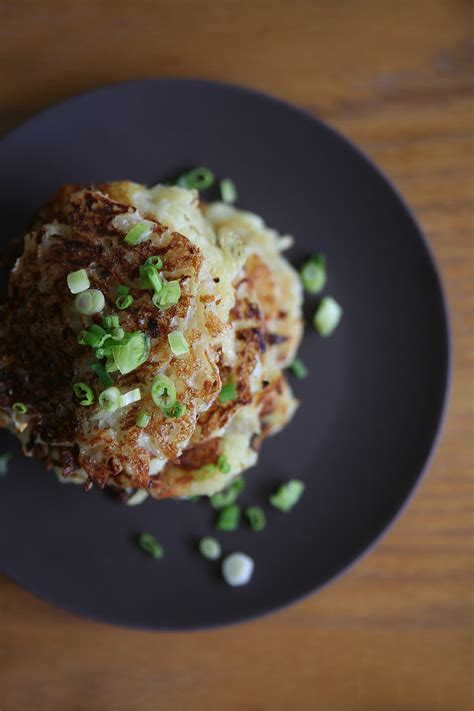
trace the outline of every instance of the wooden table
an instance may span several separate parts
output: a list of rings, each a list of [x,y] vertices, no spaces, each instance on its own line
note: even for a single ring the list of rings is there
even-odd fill
[[[58,610],[2,578],[0,582],[0,711],[92,710],[245,711],[463,710],[472,708],[470,671],[472,658],[472,540],[473,397],[472,194],[473,160],[471,139],[473,126],[471,33],[473,20],[469,1],[351,1],[195,0],[115,2],[46,0],[12,2],[0,0],[0,132],[6,131],[41,108],[76,93],[119,80],[161,76],[196,76],[247,84],[282,96],[319,114],[362,146],[395,181],[417,213],[441,266],[452,312],[455,368],[450,410],[442,441],[428,475],[405,515],[374,552],[338,583],[289,610],[257,622],[218,631],[187,634],[146,633],[100,625]]]

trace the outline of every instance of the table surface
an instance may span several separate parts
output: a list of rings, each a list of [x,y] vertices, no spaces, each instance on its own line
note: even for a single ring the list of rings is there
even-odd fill
[[[4,578],[0,578],[0,711],[93,709],[242,710],[453,710],[472,708],[472,584],[473,354],[473,179],[472,4],[460,1],[349,1],[203,0],[112,2],[86,0],[67,3],[56,0],[0,2],[0,134],[42,108],[79,92],[120,80],[165,76],[205,77],[253,86],[293,101],[327,120],[364,148],[396,183],[417,214],[439,261],[451,308],[455,366],[451,402],[444,434],[428,475],[402,519],[371,555],[342,579],[306,601],[266,619],[218,631],[181,634],[146,633],[97,624],[51,607]]]

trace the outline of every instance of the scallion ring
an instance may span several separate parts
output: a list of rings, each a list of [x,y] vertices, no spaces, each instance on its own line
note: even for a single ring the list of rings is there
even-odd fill
[[[129,245],[134,246],[142,242],[148,238],[152,233],[154,229],[154,223],[147,221],[142,221],[129,230],[123,241]]]
[[[155,292],[152,297],[152,301],[157,308],[166,309],[176,304],[179,300],[181,296],[181,290],[180,283],[175,280],[163,284],[162,288],[159,292]]]
[[[12,410],[17,414],[22,415],[27,413],[28,409],[26,405],[22,402],[14,402],[12,406]]]
[[[152,266],[159,270],[163,266],[163,262],[160,256],[156,255],[155,255],[148,258],[145,263],[145,266]]]
[[[139,388],[135,388],[120,396],[119,401],[119,408],[125,407],[138,401],[141,400],[141,392]]]
[[[147,412],[141,411],[138,415],[136,419],[136,425],[141,428],[146,428],[149,423],[151,419],[151,415]]]
[[[73,385],[73,391],[76,397],[80,400],[79,404],[82,406],[90,406],[94,401],[95,397],[92,388],[83,382],[78,382]]]
[[[168,340],[172,353],[177,356],[183,355],[189,353],[189,347],[187,342],[184,336],[181,331],[177,330],[168,335]]]
[[[82,315],[88,316],[93,315],[102,311],[105,305],[105,298],[102,292],[97,289],[89,289],[77,294],[75,301],[75,309]]]
[[[112,386],[113,387],[109,387],[100,393],[99,398],[99,405],[101,409],[107,412],[114,412],[118,409],[119,405],[119,401],[121,396],[120,390],[116,387]]]
[[[80,293],[88,289],[90,285],[90,282],[87,273],[85,269],[80,269],[76,271],[70,272],[67,276],[67,284],[71,293],[76,294]]]
[[[224,202],[230,204],[234,203],[237,199],[237,191],[235,185],[233,181],[229,179],[223,179],[220,183],[220,190],[223,203]]]
[[[176,401],[176,388],[172,380],[168,376],[161,374],[154,378],[151,387],[151,396],[155,405],[162,409],[172,406]]]
[[[123,295],[119,295],[116,300],[115,304],[118,309],[123,310],[124,310],[130,307],[133,303],[134,302],[134,298],[129,294],[125,294]]]
[[[119,344],[111,346],[111,354],[119,371],[124,375],[134,370],[143,364],[147,360],[150,350],[150,339],[148,335],[141,332],[135,332],[124,337],[123,341]]]
[[[192,189],[203,190],[211,186],[215,182],[215,177],[211,170],[205,167],[198,167],[180,176],[177,181],[178,186],[188,189]]]

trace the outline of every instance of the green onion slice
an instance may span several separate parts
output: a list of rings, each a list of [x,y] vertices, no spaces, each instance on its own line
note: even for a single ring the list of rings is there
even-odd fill
[[[245,480],[241,477],[236,477],[226,489],[213,495],[209,500],[214,509],[220,509],[233,503],[236,501],[238,497],[245,487]]]
[[[237,397],[237,389],[235,383],[229,382],[223,386],[219,395],[219,401],[223,404],[235,400]]]
[[[85,269],[80,269],[76,271],[71,272],[67,275],[67,284],[71,293],[73,294],[77,294],[84,291],[88,289],[90,285],[90,282],[87,273]]]
[[[214,538],[210,537],[203,537],[199,542],[199,551],[206,559],[211,560],[215,560],[219,558],[221,554],[221,546],[219,542]]]
[[[216,464],[209,463],[204,465],[199,469],[195,473],[195,478],[199,481],[205,480],[209,478],[215,474],[217,470]]]
[[[155,405],[162,409],[173,405],[176,401],[176,388],[172,380],[168,376],[161,374],[156,376],[152,382],[151,389],[151,396]]]
[[[263,530],[266,525],[266,518],[265,513],[261,507],[256,506],[252,506],[246,508],[244,513],[249,523],[252,530],[257,532]]]
[[[115,329],[119,327],[119,317],[116,315],[108,315],[103,317],[102,321],[103,327],[104,329],[109,330]]]
[[[141,392],[139,388],[135,388],[120,396],[119,401],[119,408],[125,407],[137,401],[141,400]]]
[[[172,418],[177,419],[183,416],[186,412],[187,408],[184,403],[177,402],[172,405],[163,409],[163,413],[166,418]]]
[[[99,378],[102,385],[108,387],[112,385],[113,381],[110,375],[106,370],[105,366],[101,363],[95,363],[91,365],[91,368]]]
[[[330,297],[324,297],[314,315],[313,322],[315,329],[324,337],[331,335],[338,325],[341,319],[343,312],[342,308],[334,298]]]
[[[146,428],[149,423],[151,419],[151,415],[145,411],[141,411],[138,415],[136,419],[136,425],[141,428]]]
[[[111,353],[118,370],[124,375],[138,368],[147,360],[150,350],[150,339],[148,335],[139,331],[134,333],[126,335],[121,343],[111,347]]]
[[[88,316],[93,315],[102,311],[105,305],[105,298],[102,292],[97,289],[89,289],[84,291],[83,291],[76,296],[75,302],[75,308],[80,314]]]
[[[164,550],[153,535],[149,533],[141,532],[138,538],[138,544],[141,549],[153,557],[157,559],[164,557]]]
[[[95,398],[92,388],[83,382],[78,382],[73,385],[73,391],[76,397],[80,400],[79,404],[83,406],[89,406],[93,403]]]
[[[134,246],[142,242],[150,237],[153,232],[155,226],[153,222],[147,221],[142,221],[134,226],[125,236],[124,241],[129,245]]]
[[[168,340],[172,353],[177,356],[183,355],[189,353],[189,347],[187,342],[184,336],[181,331],[177,330],[168,335]]]
[[[99,405],[102,410],[109,412],[115,412],[119,408],[120,404],[119,404],[121,395],[120,390],[116,387],[112,386],[101,392],[99,396]]]
[[[211,186],[215,182],[215,177],[211,170],[205,167],[198,167],[180,176],[177,181],[178,186],[188,189],[192,189],[203,190]]]
[[[152,266],[156,268],[158,270],[162,268],[163,264],[163,262],[160,256],[156,255],[155,255],[148,258],[145,263],[145,266]]]
[[[218,457],[217,464],[218,468],[221,473],[227,474],[230,472],[231,468],[230,464],[226,456],[222,454]]]
[[[27,413],[28,412],[28,408],[27,407],[24,403],[20,402],[14,402],[12,406],[12,410],[17,414],[18,414],[22,415]]]
[[[275,494],[269,497],[269,500],[272,505],[283,512],[287,512],[294,507],[294,506],[299,500],[304,492],[305,486],[303,482],[296,479],[292,479],[287,482],[282,484],[278,489]]]
[[[121,310],[124,310],[128,308],[133,304],[134,300],[134,298],[129,294],[125,294],[123,295],[119,295],[116,300],[115,303],[116,307]]]
[[[217,530],[226,531],[233,531],[237,529],[240,521],[241,511],[241,507],[235,504],[234,504],[221,509],[218,516],[215,527]]]
[[[140,275],[142,282],[143,288],[153,288],[156,292],[160,292],[163,286],[163,283],[161,279],[155,266],[145,264],[140,267]]]
[[[166,309],[176,304],[179,300],[181,296],[181,290],[180,283],[175,280],[163,284],[162,288],[159,292],[155,292],[152,297],[152,301],[157,308]]]
[[[322,291],[327,282],[326,265],[326,257],[322,254],[317,254],[304,264],[300,271],[300,273],[304,288],[311,294],[316,294]]]
[[[8,465],[10,458],[11,460],[12,455],[9,451],[5,453],[1,453],[0,456],[0,477],[2,477],[6,475],[8,470]]]
[[[294,375],[299,379],[305,379],[309,374],[308,370],[306,366],[300,358],[296,358],[293,362],[290,367]]]
[[[234,203],[237,199],[237,192],[236,187],[233,181],[229,179],[223,179],[220,183],[220,190],[223,203],[224,202],[230,204]]]

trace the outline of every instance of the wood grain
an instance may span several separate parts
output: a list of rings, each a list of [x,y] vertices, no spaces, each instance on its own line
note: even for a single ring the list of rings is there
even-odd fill
[[[304,711],[467,710],[472,708],[473,398],[473,180],[472,3],[456,0],[339,2],[254,0],[124,2],[103,0],[22,2],[0,1],[0,132],[6,131],[41,108],[84,90],[125,79],[161,76],[201,76],[250,85],[292,100],[325,118],[362,146],[397,184],[416,211],[440,264],[451,306],[455,365],[451,403],[443,439],[424,483],[406,513],[373,554],[331,587],[289,610],[257,622],[215,632],[187,634],[150,634],[100,625],[57,610],[2,578],[0,582],[0,711],[47,710],[189,710]]]

